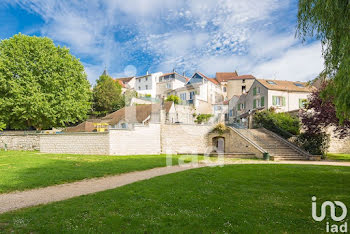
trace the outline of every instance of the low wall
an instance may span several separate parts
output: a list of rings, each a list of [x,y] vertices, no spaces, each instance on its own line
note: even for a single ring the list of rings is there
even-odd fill
[[[161,153],[160,138],[160,124],[150,124],[147,126],[137,126],[132,130],[123,130],[119,129],[113,130],[113,129],[109,131],[110,149],[109,151],[111,155],[138,155],[159,154]]]
[[[44,134],[40,135],[40,151],[46,153],[74,154],[86,154],[105,155],[109,154],[109,133],[65,133],[63,134]]]
[[[161,145],[162,153],[198,153],[200,154],[209,153],[210,151],[208,143],[207,135],[212,128],[212,126],[206,125],[179,125],[175,124],[173,125],[162,125],[161,132]]]
[[[40,138],[38,134],[12,134],[5,133],[0,135],[0,149],[4,149],[6,143],[6,148],[9,150],[40,150]]]

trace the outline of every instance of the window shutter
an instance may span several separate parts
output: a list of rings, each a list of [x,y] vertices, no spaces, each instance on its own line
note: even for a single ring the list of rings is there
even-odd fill
[[[301,99],[299,99],[299,108],[303,108],[303,100]]]
[[[275,96],[271,97],[273,98],[273,105],[276,105],[277,103],[277,99],[276,101],[277,97]]]
[[[261,99],[261,107],[265,106],[264,105],[264,96],[262,96]]]
[[[237,108],[240,112],[241,108],[239,107],[241,107],[239,103],[237,106]]]
[[[286,106],[286,102],[285,97],[282,97],[282,105],[285,106]]]
[[[253,90],[253,94],[255,97],[256,93],[256,87],[254,87]]]
[[[256,99],[254,99],[253,102],[253,108],[256,108]]]

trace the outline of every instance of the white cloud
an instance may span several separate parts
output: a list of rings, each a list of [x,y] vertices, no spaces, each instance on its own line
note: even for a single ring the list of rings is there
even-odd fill
[[[321,49],[314,44],[303,46],[294,38],[294,27],[284,28],[284,32],[279,32],[278,25],[282,25],[280,16],[276,14],[291,7],[295,7],[291,1],[265,0],[177,0],[134,0],[130,1],[120,0],[84,0],[80,1],[38,0],[16,0],[22,8],[42,16],[46,23],[41,29],[41,33],[69,46],[74,54],[81,56],[90,80],[93,84],[106,66],[112,75],[122,76],[129,72],[125,67],[130,64],[134,66],[140,64],[136,71],[140,73],[144,70],[166,72],[176,68],[179,72],[183,70],[190,73],[198,69],[212,77],[217,71],[232,71],[237,70],[240,74],[247,73],[253,73],[259,76],[299,80],[307,79],[322,70]],[[129,33],[132,37],[124,41],[119,38]],[[151,67],[145,67],[151,63]]]
[[[290,49],[284,54],[271,60],[257,65],[253,72],[257,77],[285,80],[296,81],[307,81],[316,77],[324,68],[323,61],[321,54],[321,45],[318,41],[312,44],[307,46],[299,46]]]

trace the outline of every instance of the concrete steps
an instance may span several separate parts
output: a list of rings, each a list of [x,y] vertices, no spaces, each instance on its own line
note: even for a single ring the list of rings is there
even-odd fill
[[[254,142],[270,154],[271,160],[309,160],[306,156],[298,151],[282,140],[272,134],[270,134],[262,129],[239,129],[240,132],[248,138]]]

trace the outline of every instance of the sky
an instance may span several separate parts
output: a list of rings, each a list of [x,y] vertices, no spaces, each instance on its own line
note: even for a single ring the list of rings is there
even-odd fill
[[[305,81],[315,78],[323,69],[322,49],[319,41],[313,39],[303,42],[295,36],[297,21],[297,0],[153,0],[13,0],[0,0],[0,40],[8,38],[20,32],[28,35],[45,36],[51,38],[55,44],[68,47],[73,55],[80,59],[84,66],[90,82],[94,84],[105,68],[112,77],[121,77],[145,74],[147,72],[170,72],[174,69],[179,73],[190,76],[197,70],[211,77],[215,77],[215,72],[230,72],[237,71],[239,75],[251,74],[258,78],[298,81]]]

